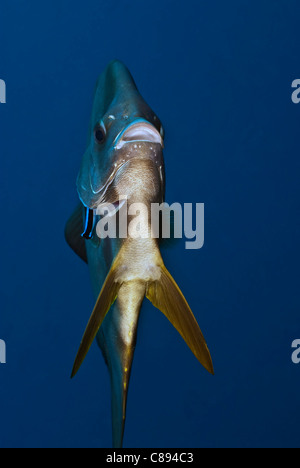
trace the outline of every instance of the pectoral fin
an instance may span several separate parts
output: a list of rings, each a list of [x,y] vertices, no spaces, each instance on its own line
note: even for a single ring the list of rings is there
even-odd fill
[[[69,245],[73,250],[83,261],[88,262],[87,257],[85,242],[84,238],[81,236],[84,230],[83,215],[83,205],[80,203],[77,207],[72,215],[68,221],[65,228],[65,236],[66,240]]]
[[[163,313],[178,331],[196,357],[209,373],[214,374],[214,371],[211,356],[203,335],[195,318],[187,302],[175,281],[165,267],[161,266],[161,276],[160,280],[149,283],[147,289],[146,296],[152,303],[156,307]]]

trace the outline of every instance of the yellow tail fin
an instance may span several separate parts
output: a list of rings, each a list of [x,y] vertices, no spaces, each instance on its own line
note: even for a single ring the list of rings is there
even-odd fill
[[[195,318],[187,302],[178,286],[161,261],[160,267],[161,271],[161,275],[159,280],[148,282],[146,289],[146,296],[156,308],[158,308],[168,319],[180,334],[196,357],[208,372],[214,375],[214,371],[210,353],[203,335]],[[73,378],[78,371],[95,338],[104,319],[109,310],[116,299],[122,284],[117,281],[118,257],[117,257],[105,281],[87,326],[80,345],[74,364],[71,377]]]
[[[209,373],[214,374],[214,371],[211,356],[202,333],[194,316],[187,302],[178,286],[164,265],[161,268],[161,277],[159,280],[149,283],[147,288],[146,295],[153,305],[163,313],[178,331],[196,357]]]

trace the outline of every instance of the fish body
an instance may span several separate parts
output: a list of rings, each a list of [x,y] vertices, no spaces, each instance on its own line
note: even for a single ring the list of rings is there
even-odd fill
[[[95,338],[102,352],[110,373],[112,396],[112,412],[113,444],[115,448],[122,447],[126,412],[127,393],[136,340],[139,316],[143,300],[146,296],[155,307],[159,308],[175,327],[198,359],[209,372],[214,373],[210,354],[199,326],[179,288],[165,266],[159,250],[159,239],[151,237],[151,205],[164,202],[165,184],[165,175],[163,155],[163,128],[159,119],[140,95],[129,71],[120,61],[110,63],[97,82],[91,119],[88,146],[83,158],[77,182],[80,204],[68,222],[66,228],[66,238],[73,250],[88,264],[93,288],[97,301],[80,345],[71,376],[76,374]],[[98,207],[108,203],[117,208],[114,216],[118,216],[118,223],[126,223],[125,230],[128,235],[99,239],[96,226],[99,219],[95,213]],[[130,235],[130,227],[134,216],[129,209],[137,203],[141,206],[139,213],[139,237]],[[125,212],[125,222],[122,217]]]

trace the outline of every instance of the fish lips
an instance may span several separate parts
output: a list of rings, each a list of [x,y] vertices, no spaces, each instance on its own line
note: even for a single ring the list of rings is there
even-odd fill
[[[160,146],[164,149],[164,144],[163,140],[162,131],[160,132],[149,122],[143,119],[138,119],[125,128],[117,137],[114,144],[114,149],[119,150],[125,145],[129,143],[145,142],[162,145]]]
[[[152,160],[159,169],[163,172],[163,161],[162,150],[164,145],[162,134],[149,122],[143,119],[137,119],[126,127],[125,129],[118,134],[114,141],[110,152],[112,156],[105,160],[111,162],[105,170],[104,163],[102,168],[97,169],[92,162],[92,156],[89,160],[90,165],[89,172],[89,180],[87,184],[81,184],[79,175],[78,182],[78,190],[80,198],[84,205],[91,209],[96,209],[102,202],[107,201],[107,196],[108,190],[114,181],[119,170],[130,161],[137,159],[145,159]],[[103,170],[101,175],[101,169]]]

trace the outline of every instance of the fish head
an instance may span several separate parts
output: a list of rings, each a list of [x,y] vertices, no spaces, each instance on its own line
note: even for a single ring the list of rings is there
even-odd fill
[[[99,78],[96,87],[87,148],[83,158],[77,182],[77,189],[82,202],[88,209],[96,209],[100,203],[115,201],[108,199],[108,194],[117,174],[135,160],[149,160],[157,169],[161,177],[161,185],[164,186],[164,177],[163,146],[164,132],[160,120],[147,104],[140,94],[128,69],[120,61],[113,61]]]

